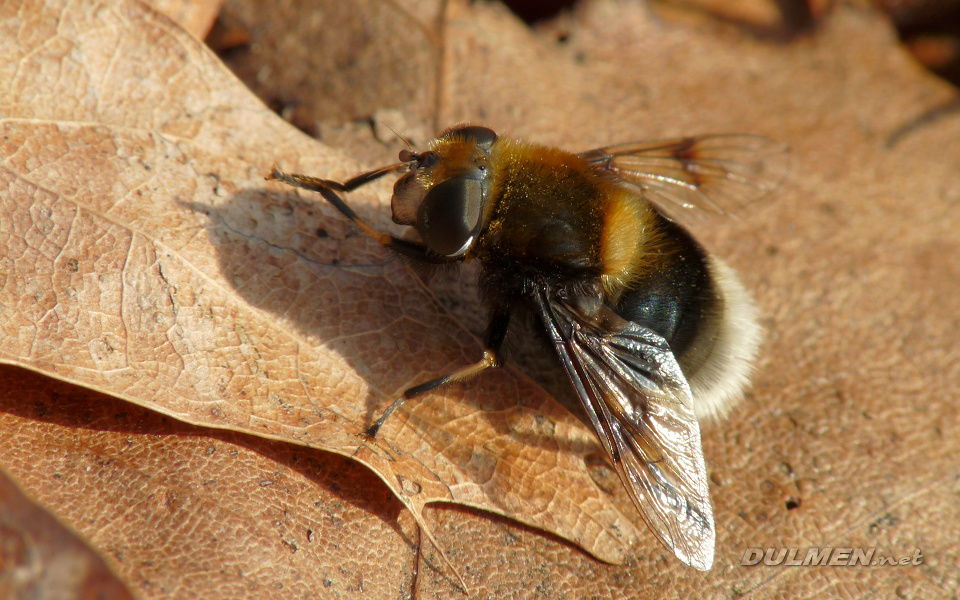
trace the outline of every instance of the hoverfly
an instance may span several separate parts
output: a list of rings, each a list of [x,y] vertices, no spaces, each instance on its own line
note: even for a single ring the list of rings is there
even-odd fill
[[[477,260],[483,300],[491,312],[483,356],[477,363],[407,390],[368,431],[374,437],[386,418],[408,398],[502,365],[501,347],[516,309],[533,311],[543,328],[626,490],[651,530],[680,560],[700,570],[712,568],[715,532],[698,420],[719,414],[740,397],[748,379],[761,335],[751,300],[731,270],[707,252],[674,219],[693,209],[724,213],[726,202],[742,203],[770,192],[784,175],[786,148],[764,138],[736,135],[705,136],[611,146],[577,154],[502,137],[487,127],[466,124],[447,129],[422,152],[401,150],[398,163],[358,175],[342,183],[274,170],[270,178],[320,193],[336,209],[382,245],[411,259],[439,265]],[[390,173],[400,173],[391,198],[393,222],[414,228],[417,242],[377,231],[359,217],[339,196]]]

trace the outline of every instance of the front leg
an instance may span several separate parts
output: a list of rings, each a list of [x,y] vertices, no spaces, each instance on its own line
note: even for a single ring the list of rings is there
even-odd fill
[[[359,175],[343,183],[326,180],[300,174],[285,173],[274,167],[268,180],[278,180],[292,186],[318,192],[342,214],[381,245],[398,253],[424,263],[437,264],[447,264],[461,260],[439,255],[431,251],[424,245],[399,238],[390,234],[378,231],[366,222],[341,199],[337,192],[348,192],[401,168],[406,163],[400,163]]]
[[[434,379],[410,388],[404,391],[401,397],[388,408],[367,431],[368,436],[375,437],[387,418],[406,401],[450,383],[467,380],[490,368],[498,368],[504,366],[500,351],[508,330],[511,316],[510,311],[499,311],[492,314],[485,336],[484,344],[485,348],[483,356],[479,362],[464,367],[448,375]]]

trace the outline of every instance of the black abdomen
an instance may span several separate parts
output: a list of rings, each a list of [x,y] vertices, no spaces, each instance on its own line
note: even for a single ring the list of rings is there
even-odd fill
[[[618,315],[652,330],[666,339],[688,379],[697,371],[711,353],[718,334],[723,305],[707,265],[705,251],[683,228],[658,215],[655,229],[663,232],[666,243],[656,251],[663,256],[651,260],[649,272],[623,292],[613,308]]]

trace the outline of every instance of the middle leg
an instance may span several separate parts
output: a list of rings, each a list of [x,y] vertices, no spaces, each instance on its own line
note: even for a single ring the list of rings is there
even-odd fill
[[[367,431],[368,436],[375,437],[387,418],[406,401],[450,383],[467,380],[478,375],[489,368],[499,368],[504,364],[500,352],[510,324],[510,311],[493,313],[485,337],[485,348],[483,356],[480,361],[457,370],[453,373],[431,380],[405,390],[399,399],[394,402],[377,420]]]

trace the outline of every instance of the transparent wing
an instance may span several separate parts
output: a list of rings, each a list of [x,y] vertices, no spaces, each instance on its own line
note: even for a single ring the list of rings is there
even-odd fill
[[[597,300],[582,302],[550,298],[545,289],[539,289],[536,298],[538,311],[572,383],[623,484],[648,525],[662,543],[684,562],[700,570],[710,570],[714,556],[715,530],[698,423],[694,414],[690,389],[673,354],[664,339],[650,330],[622,319]]]
[[[712,213],[727,214],[765,196],[780,185],[789,171],[789,155],[787,146],[763,137],[744,135],[709,135],[616,145],[583,152],[580,156],[642,189],[647,198],[671,217],[679,217],[693,209]]]

